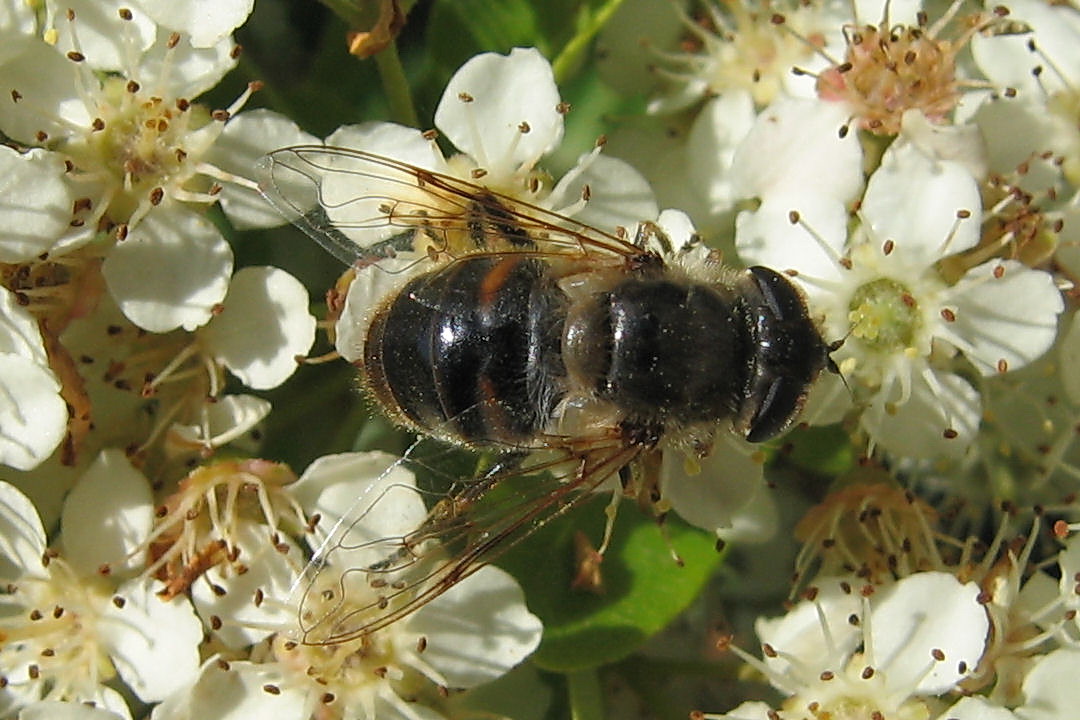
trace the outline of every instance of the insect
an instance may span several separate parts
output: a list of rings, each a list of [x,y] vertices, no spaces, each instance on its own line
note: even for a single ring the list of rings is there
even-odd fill
[[[676,446],[706,455],[717,432],[735,432],[755,443],[774,437],[793,423],[815,378],[829,362],[829,352],[797,288],[784,276],[763,266],[735,272],[702,248],[670,252],[668,239],[656,225],[644,222],[632,239],[623,232],[608,232],[460,179],[359,150],[300,145],[275,151],[261,161],[261,191],[282,213],[381,292],[361,321],[353,354],[365,390],[395,423],[449,445],[493,452],[497,463],[432,506],[427,520],[411,534],[369,542],[376,551],[359,570],[375,593],[360,608],[340,597],[347,589],[312,583],[301,608],[306,642],[330,643],[353,639],[392,623],[430,601],[614,477],[640,492],[655,492],[660,454]],[[493,490],[522,475],[536,475],[514,499],[491,502]],[[312,566],[316,575],[328,552],[320,552]]]

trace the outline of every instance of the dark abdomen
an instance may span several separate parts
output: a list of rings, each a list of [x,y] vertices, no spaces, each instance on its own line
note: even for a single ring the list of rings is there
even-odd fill
[[[411,280],[374,318],[365,343],[364,368],[370,390],[383,405],[417,428],[446,440],[482,445],[528,445],[541,430],[559,398],[558,379],[562,373],[560,345],[565,312],[563,294],[546,279],[544,262],[521,255],[479,255],[465,258]]]

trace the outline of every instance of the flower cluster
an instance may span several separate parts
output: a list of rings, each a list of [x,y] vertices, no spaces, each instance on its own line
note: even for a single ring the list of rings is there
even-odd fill
[[[312,12],[302,53],[284,46],[283,5],[239,0],[35,0],[0,9],[0,522],[0,719],[189,720],[242,717],[333,720],[543,717],[657,716],[775,720],[840,717],[1035,720],[1066,717],[1079,700],[1080,610],[1080,334],[1075,285],[1080,273],[1080,13],[1074,3],[889,0],[637,0],[580,4],[573,22],[551,24],[542,0],[524,0],[481,19],[445,2],[407,18],[394,0],[361,8],[335,7],[378,53],[358,70],[363,98],[328,63],[337,28]],[[738,309],[740,268],[766,267],[791,280],[820,336],[821,377],[790,401],[802,410],[797,427],[777,442],[749,444],[724,424],[676,419],[655,431],[592,389],[563,393],[544,417],[545,435],[507,453],[410,437],[374,416],[346,372],[298,366],[341,360],[363,368],[380,306],[426,269],[475,252],[535,259],[575,313],[613,296],[624,271],[590,256],[591,243],[626,248],[626,273],[663,267],[675,285],[711,283]],[[292,220],[349,266],[329,292],[265,261],[291,262],[293,251],[252,250],[296,240],[269,230]],[[528,331],[559,348],[614,340],[577,336],[562,321]],[[744,376],[759,355],[792,353],[766,344],[720,350]],[[275,48],[242,65],[234,31]],[[497,388],[483,386],[485,423],[505,422]],[[566,364],[543,372],[570,386],[592,371]],[[472,303],[499,298],[505,278],[492,271]],[[327,100],[286,82],[310,69]],[[443,301],[415,282],[408,296],[422,308]],[[355,101],[337,130],[321,109]],[[442,46],[461,27],[471,58]],[[329,353],[308,359],[321,328]],[[631,497],[655,523],[619,507]],[[429,124],[415,128],[412,94]],[[377,71],[391,108],[370,87]]]

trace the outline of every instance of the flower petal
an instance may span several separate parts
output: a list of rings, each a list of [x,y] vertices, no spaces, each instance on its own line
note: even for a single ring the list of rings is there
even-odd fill
[[[288,536],[280,535],[278,546],[271,542],[269,527],[244,521],[235,528],[231,537],[247,569],[244,573],[224,573],[222,566],[215,566],[193,584],[191,590],[193,604],[204,621],[215,616],[221,623],[210,631],[229,648],[240,650],[269,636],[275,627],[288,627],[295,622],[295,611],[285,601],[290,595],[291,586],[297,578],[297,568],[303,568],[303,557],[299,548]],[[269,601],[257,603],[254,599],[258,591]],[[280,551],[281,543],[288,547],[287,554]]]
[[[783,97],[762,112],[735,152],[730,171],[730,183],[739,190],[739,197],[758,197],[764,199],[774,195],[821,196],[843,203],[853,200],[862,186],[862,153],[855,133],[840,133],[848,121],[850,111],[844,104]]]
[[[0,463],[22,470],[29,470],[48,458],[66,434],[68,416],[67,406],[60,395],[61,385],[50,370],[21,356],[9,353],[0,353]]]
[[[544,204],[556,211],[578,202],[587,186],[591,197],[582,209],[572,213],[572,217],[578,221],[613,233],[617,227],[632,228],[639,221],[656,219],[659,210],[649,184],[641,174],[623,160],[598,154],[588,153],[579,158],[578,164],[559,180]]]
[[[977,696],[963,698],[947,709],[940,717],[941,719],[956,720],[1019,720],[1018,716],[1008,709],[994,704],[985,697]]]
[[[947,300],[956,320],[944,326],[961,339],[963,344],[956,343],[985,376],[1000,372],[1002,368],[1017,369],[1033,361],[1049,349],[1057,336],[1057,318],[1064,308],[1063,298],[1050,273],[1028,268],[1017,260],[994,260],[974,268],[952,288]]]
[[[233,263],[232,251],[218,230],[206,218],[178,205],[163,206],[149,213],[106,257],[102,270],[110,291],[124,313],[135,324],[152,332],[167,332],[180,327],[190,331],[206,323],[226,294]]]
[[[872,230],[871,240],[875,246],[892,239],[895,243],[894,257],[914,267],[927,267],[943,255],[959,252],[973,247],[979,240],[982,202],[976,182],[962,164],[951,162],[937,161],[925,155],[911,143],[896,149],[892,146],[886,153],[879,168],[870,178],[861,208],[861,214]],[[967,217],[958,220],[958,213],[966,213]]]
[[[142,473],[135,469],[121,450],[109,449],[102,451],[81,477],[66,499],[61,518],[63,555],[88,577],[105,564],[119,571],[136,569],[144,559],[132,555],[146,539],[153,524],[153,498],[149,483]]]
[[[7,353],[20,356],[44,368],[49,366],[48,358],[37,320],[24,308],[20,306],[15,295],[5,288],[0,287],[0,353]]]
[[[150,14],[154,20],[169,29],[191,36],[191,42],[194,47],[201,48],[213,46],[227,36],[246,21],[254,6],[254,0],[189,0],[189,2],[179,3],[169,0],[138,0],[138,4]]]
[[[871,636],[873,640],[874,664],[885,671],[887,685],[894,690],[912,688],[918,694],[937,695],[953,690],[967,675],[961,668],[977,668],[985,648],[990,625],[986,610],[979,601],[981,590],[976,582],[962,583],[953,575],[943,572],[921,572],[904,578],[874,599],[872,607]],[[936,650],[944,653],[944,661],[935,661],[932,655]]]
[[[1077,674],[1080,669],[1080,650],[1070,648],[1054,650],[1036,661],[1024,680],[1022,690],[1026,701],[1015,713],[1024,720],[1059,720],[1063,718],[1073,717],[1072,713],[1080,706],[1080,685],[1077,681]]]
[[[719,213],[728,210],[742,190],[733,180],[732,166],[738,148],[753,127],[757,117],[751,93],[742,91],[730,91],[707,101],[698,114],[688,135],[686,150],[686,169],[692,184],[706,196],[711,213]]]
[[[234,52],[236,44],[231,37],[224,37],[215,44],[205,47],[193,47],[190,36],[182,35],[174,47],[170,38],[172,32],[165,28],[158,28],[157,40],[139,60],[137,81],[145,88],[150,88],[164,97],[192,99],[217,85],[225,75],[236,66],[238,55]]]
[[[66,3],[65,8],[74,11],[75,20],[69,22],[62,12],[57,14],[55,25],[58,35],[55,47],[63,54],[76,50],[83,55],[88,66],[99,71],[121,71],[127,68],[133,54],[144,52],[153,44],[158,29],[150,17],[136,9],[131,12],[131,21],[119,21],[118,12],[123,8],[130,9],[131,3],[124,0],[73,0]]]
[[[35,573],[40,570],[46,546],[46,537],[37,510],[28,498],[11,484],[0,480],[0,578],[12,580],[28,573]]]
[[[897,397],[880,393],[876,401],[862,415],[861,422],[875,442],[888,451],[900,456],[914,458],[956,457],[962,454],[974,440],[981,416],[981,403],[978,391],[956,374],[926,370],[912,375],[910,396],[907,401],[894,407]],[[946,437],[946,431],[954,431],[956,436]]]
[[[0,240],[0,263],[19,263],[34,259],[41,254],[50,250],[56,241],[70,226],[75,193],[65,180],[65,165],[63,155],[35,148],[22,154],[7,146],[0,146],[0,223],[4,230]]]
[[[19,720],[122,720],[122,716],[105,709],[91,706],[77,702],[44,701],[32,704],[23,708],[18,715]]]
[[[71,125],[87,128],[92,120],[86,105],[75,87],[76,75],[69,60],[44,43],[36,42],[2,68],[6,89],[4,98],[0,103],[0,126],[8,137],[30,145],[36,145],[38,133],[42,132],[54,139],[69,137],[72,132]]]
[[[561,101],[550,64],[535,48],[514,48],[508,56],[491,53],[478,54],[465,63],[450,80],[436,110],[434,121],[439,130],[460,150],[473,157],[479,166],[498,176],[508,174],[523,164],[530,165],[557,146],[563,134],[563,119],[557,108]]]
[[[256,109],[238,114],[227,122],[221,134],[205,156],[205,161],[224,171],[246,179],[253,179],[255,164],[260,157],[273,149],[300,144],[319,144],[318,138],[302,131],[293,121],[282,115],[266,109]],[[285,223],[285,219],[254,190],[235,183],[224,183],[219,197],[222,208],[237,229],[272,227]]]
[[[114,596],[123,600],[106,603],[102,615],[99,632],[121,677],[140,699],[146,702],[160,701],[170,694],[194,682],[199,666],[198,646],[202,640],[202,628],[187,598],[182,596],[164,602],[156,593],[162,584],[144,579],[135,579],[120,586]]]
[[[468,688],[493,679],[503,674],[522,661],[538,646],[543,630],[542,622],[525,607],[523,591],[509,574],[493,566],[485,566],[419,610],[408,621],[408,632],[417,633],[427,639],[423,658],[443,674],[450,686]]]
[[[416,488],[413,474],[402,464],[401,459],[384,452],[365,452],[323,456],[313,462],[292,487],[293,496],[310,512],[320,514],[322,519],[318,527],[333,532],[332,538],[349,548],[337,548],[333,561],[341,566],[362,567],[383,558],[377,548],[365,548],[365,544],[384,538],[400,537],[418,527],[427,515],[427,510]],[[325,533],[320,533],[313,542],[325,537]],[[335,527],[343,520],[342,527]]]
[[[175,424],[169,428],[169,442],[183,446],[188,450],[196,450],[207,447],[217,447],[230,443],[252,429],[268,415],[272,405],[264,399],[251,395],[229,394],[206,406],[206,420],[209,437],[203,437],[204,428],[201,424],[183,425]]]
[[[315,339],[316,320],[308,311],[309,297],[303,285],[287,272],[272,266],[244,267],[233,276],[221,311],[199,333],[200,341],[248,387],[261,390],[275,387],[285,381],[298,368],[297,357],[306,355]]]

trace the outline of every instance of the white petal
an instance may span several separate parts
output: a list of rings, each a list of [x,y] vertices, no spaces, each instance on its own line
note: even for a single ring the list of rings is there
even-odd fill
[[[939,720],[1018,720],[1018,716],[1008,709],[995,705],[986,698],[978,696],[964,697],[939,716]]]
[[[718,720],[771,720],[777,716],[775,710],[765,703],[758,701],[745,701],[729,712],[714,716]]]
[[[338,548],[332,561],[340,566],[360,567],[382,559],[379,547],[370,547],[373,541],[401,536],[415,529],[427,515],[427,510],[416,488],[414,476],[396,457],[384,452],[366,452],[323,456],[314,461],[292,487],[293,496],[310,512],[321,514],[319,538],[332,531],[332,541],[344,543],[349,549]]]
[[[56,240],[70,228],[75,192],[64,179],[66,171],[63,155],[35,148],[22,154],[7,146],[0,146],[0,223],[4,230],[0,238],[0,262],[18,263],[30,260],[51,249]]]
[[[169,48],[170,29],[159,28],[156,42],[140,59],[136,77],[145,92],[156,93],[161,97],[193,99],[218,84],[224,75],[234,68],[238,57],[233,55],[236,44],[231,37],[225,37],[209,47],[193,47],[189,36],[183,34],[175,48]]]
[[[779,271],[794,271],[795,275],[807,281],[801,286],[812,296],[821,292],[813,281],[822,279],[833,280],[844,271],[839,262],[847,237],[848,214],[843,204],[835,199],[796,194],[792,195],[772,195],[765,199],[756,211],[745,211],[739,214],[736,223],[735,243],[740,257],[747,265],[763,265]],[[792,222],[792,213],[796,213],[801,222]]]
[[[232,251],[218,230],[205,218],[178,205],[162,206],[151,211],[106,257],[102,270],[110,291],[124,313],[133,323],[152,332],[165,332],[181,327],[190,331],[206,323],[226,293],[232,268]]]
[[[693,222],[689,215],[678,209],[666,209],[661,211],[656,220],[656,224],[667,237],[673,253],[677,253],[690,245],[697,235]]]
[[[13,580],[27,573],[39,573],[46,546],[46,536],[36,509],[27,497],[9,483],[0,480],[0,579]]]
[[[0,353],[10,353],[21,357],[43,367],[49,367],[48,358],[40,330],[36,320],[27,310],[19,305],[15,295],[5,288],[0,287]]]
[[[169,29],[191,36],[191,42],[196,48],[208,47],[216,44],[245,22],[253,8],[254,0],[194,0],[178,4],[172,0],[138,0],[138,4],[159,23]]]
[[[487,53],[475,56],[465,63],[450,80],[435,113],[435,125],[460,150],[473,157],[480,166],[500,175],[525,163],[532,164],[559,144],[563,131],[563,117],[556,109],[561,101],[550,64],[535,48],[514,48],[509,56]],[[463,93],[472,98],[473,102],[465,102],[460,98]],[[523,122],[528,126],[528,132],[521,132]]]
[[[408,631],[424,636],[427,642],[423,658],[444,675],[450,686],[468,688],[500,676],[525,659],[539,644],[543,628],[540,620],[526,609],[523,591],[509,574],[493,566],[486,566],[464,580],[414,614],[408,621]]]
[[[295,611],[288,603],[291,587],[304,563],[301,549],[287,536],[281,536],[279,542],[289,546],[289,553],[281,553],[271,541],[269,527],[243,522],[231,535],[247,569],[243,574],[223,573],[221,565],[212,568],[191,586],[192,600],[200,616],[206,619],[215,616],[221,620],[221,628],[210,631],[229,648],[240,650],[269,636],[275,627],[290,627],[295,621]],[[256,605],[254,598],[260,589],[266,600]],[[213,586],[226,590],[220,595]]]
[[[61,519],[63,555],[88,577],[106,563],[119,571],[132,570],[144,563],[144,558],[131,556],[145,541],[153,524],[153,498],[149,483],[142,473],[135,469],[121,450],[109,449],[101,452],[66,498]]]
[[[1049,653],[1038,660],[1029,672],[1023,683],[1022,690],[1027,701],[1015,713],[1024,720],[1060,720],[1073,717],[1073,714],[1080,705],[1080,684],[1076,681],[1080,672],[1080,651],[1073,649],[1060,649]]]
[[[840,131],[848,121],[850,110],[841,103],[781,97],[759,115],[755,124],[740,144],[732,161],[731,182],[739,191],[739,197],[758,197],[763,199],[776,194],[816,195],[844,203],[853,200],[862,186],[862,153],[855,133],[848,133],[842,138]]]
[[[119,586],[115,595],[123,602],[108,602],[102,614],[99,632],[120,675],[142,701],[156,702],[194,682],[199,666],[198,646],[202,640],[202,628],[187,598],[180,596],[166,602],[156,595],[161,583],[137,579]]]
[[[698,114],[690,130],[687,140],[685,169],[693,185],[699,187],[707,199],[711,212],[718,213],[729,209],[742,189],[732,182],[732,165],[738,148],[753,126],[757,116],[752,96],[748,92],[732,91],[707,101]]]
[[[663,496],[681,518],[691,524],[711,532],[731,529],[735,518],[762,488],[763,465],[754,459],[754,449],[747,444],[725,436],[717,439],[713,452],[704,459],[688,462],[683,452],[672,450],[664,450],[661,489]]]
[[[975,179],[984,180],[988,171],[988,163],[986,143],[978,126],[973,124],[953,125],[942,125],[932,122],[918,109],[909,109],[901,116],[901,131],[899,139],[904,142],[910,142],[916,145],[923,154],[942,160],[960,163]]]
[[[361,358],[373,312],[383,299],[392,297],[394,293],[408,282],[423,265],[416,263],[416,258],[403,254],[359,271],[347,290],[344,307],[335,325],[335,348],[347,362],[353,362]]]
[[[208,427],[209,437],[203,437],[204,427],[200,424],[183,425],[175,424],[169,428],[169,441],[195,449],[202,448],[207,446],[218,447],[229,443],[251,430],[268,415],[272,407],[269,402],[257,396],[229,394],[208,405],[206,409],[206,419]]]
[[[884,22],[886,27],[893,27],[899,25],[915,25],[917,21],[917,14],[922,8],[922,3],[918,0],[857,0],[854,4],[855,20],[857,24],[868,24],[876,26]]]
[[[1066,542],[1066,547],[1058,554],[1058,563],[1062,574],[1059,581],[1059,590],[1062,598],[1072,598],[1075,607],[1080,604],[1080,598],[1075,597],[1074,589],[1080,570],[1080,535],[1074,534]]]
[[[195,684],[155,707],[150,720],[252,720],[256,718],[279,718],[283,720],[300,720],[306,701],[305,693],[283,682],[281,670],[275,663],[257,664],[245,661],[229,662],[226,670],[216,658],[205,663]],[[269,693],[264,688],[268,685],[275,685],[281,689],[281,693]]]
[[[18,716],[19,720],[121,720],[122,716],[103,708],[94,707],[78,702],[45,701],[32,704],[22,709]]]
[[[59,444],[66,432],[68,417],[67,405],[59,394],[62,387],[50,370],[21,356],[9,353],[0,353],[0,462],[20,470],[29,470],[45,460]]]
[[[69,22],[62,11],[56,14],[55,29],[59,32],[56,47],[63,54],[76,49],[84,55],[86,64],[95,70],[112,71],[122,71],[128,67],[132,56],[147,50],[154,43],[157,27],[150,17],[134,8],[131,21],[122,21],[117,13],[123,8],[130,9],[131,3],[124,0],[73,0],[65,4],[65,10],[69,8],[75,12],[75,22]],[[73,39],[73,33],[77,38],[77,43]]]
[[[895,455],[913,458],[957,457],[967,449],[974,439],[981,416],[981,403],[978,391],[956,374],[931,371],[934,385],[921,374],[915,374],[912,378],[911,395],[907,402],[899,405],[894,413],[886,411],[887,401],[895,402],[898,397],[880,398],[862,415],[862,424],[877,444]],[[950,439],[944,438],[944,432],[949,429],[956,431],[957,435]]]
[[[935,160],[925,155],[913,145],[907,144],[898,149],[890,148],[886,153],[879,168],[870,178],[861,208],[862,215],[873,231],[871,241],[876,245],[892,239],[895,243],[894,256],[913,266],[928,266],[944,254],[959,252],[974,246],[978,242],[980,233],[981,201],[976,181],[961,164]],[[970,214],[968,218],[957,220],[960,210]]]
[[[578,201],[585,187],[589,188],[591,197],[583,209],[571,214],[578,221],[611,232],[618,227],[631,228],[639,221],[656,219],[659,210],[649,184],[640,173],[623,160],[602,155],[594,155],[590,153],[579,158],[578,165],[570,170],[557,184],[544,204],[557,211]]]
[[[90,113],[75,87],[76,72],[72,62],[44,43],[35,43],[16,58],[3,66],[5,93],[0,99],[0,125],[7,136],[30,145],[37,145],[37,132],[45,132],[50,139],[65,138],[73,133],[70,124],[87,129],[92,119]],[[16,91],[22,98],[16,102],[11,96]]]
[[[19,54],[36,41],[35,35],[36,21],[34,8],[30,4],[16,0],[0,3],[0,64],[5,63]]]
[[[945,327],[962,339],[964,353],[986,376],[998,372],[998,363],[1004,361],[1008,370],[1017,369],[1033,361],[1049,349],[1057,336],[1058,316],[1064,308],[1063,298],[1050,273],[1031,269],[1014,260],[994,260],[974,268],[952,289],[946,301],[955,314],[956,320]],[[1005,271],[1000,278],[995,277],[994,272],[999,268]]]
[[[277,148],[302,144],[319,144],[317,138],[301,130],[293,121],[278,113],[261,108],[238,114],[229,120],[220,136],[205,157],[205,161],[220,169],[253,181],[255,164],[262,155]],[[224,183],[220,196],[220,204],[233,225],[239,229],[270,227],[282,224],[286,220],[254,190],[234,183]]]
[[[1066,6],[1057,7],[1035,0],[1011,0],[1008,4],[1010,20],[1031,26],[1033,33],[974,35],[971,42],[972,54],[979,67],[996,85],[1016,88],[1021,96],[1028,96],[1041,100],[1050,94],[1074,89],[1080,73],[1080,21],[1074,8]],[[1037,66],[1047,71],[1037,75],[1032,72]],[[1034,43],[1039,52],[1031,52],[1028,43]]]
[[[284,382],[298,367],[296,357],[306,355],[314,341],[317,320],[308,312],[309,297],[303,285],[287,272],[274,267],[260,266],[242,268],[233,277],[221,311],[199,333],[200,341],[246,385],[254,389],[270,389]]]
[[[425,137],[421,131],[415,128],[387,122],[370,122],[341,126],[324,139],[327,146],[362,150],[380,155],[387,156],[413,166],[445,173],[448,169],[441,152],[433,141]]]
[[[916,694],[937,695],[952,690],[967,674],[959,671],[961,663],[971,670],[978,666],[986,645],[989,622],[986,610],[978,600],[981,591],[977,583],[962,583],[953,575],[942,572],[922,572],[906,577],[872,600],[871,634],[873,641],[873,665],[885,671],[887,687],[895,691],[909,688]],[[946,659],[937,663],[932,656],[934,650],[942,651]],[[925,673],[930,664],[933,669]]]
[[[1044,104],[1027,99],[996,96],[980,106],[972,119],[985,139],[990,170],[1012,177],[1021,163],[1026,163],[1027,170],[1017,181],[1024,190],[1039,192],[1049,188],[1060,179],[1060,168],[1054,164],[1032,161],[1033,157],[1049,150],[1061,153],[1067,150],[1068,134],[1075,131],[1065,127],[1062,116],[1048,112]]]
[[[843,592],[837,580],[815,580],[820,591],[814,601],[803,600],[785,615],[772,619],[761,617],[755,622],[755,630],[762,643],[767,643],[780,652],[781,656],[765,658],[765,662],[781,673],[790,670],[791,662],[785,657],[791,657],[800,665],[806,666],[797,673],[816,677],[820,671],[831,670],[836,673],[841,672],[849,657],[861,641],[861,631],[849,622],[850,616],[860,614],[861,607],[857,592]],[[822,625],[822,618],[829,628],[827,634]],[[792,693],[797,688],[779,688]]]

